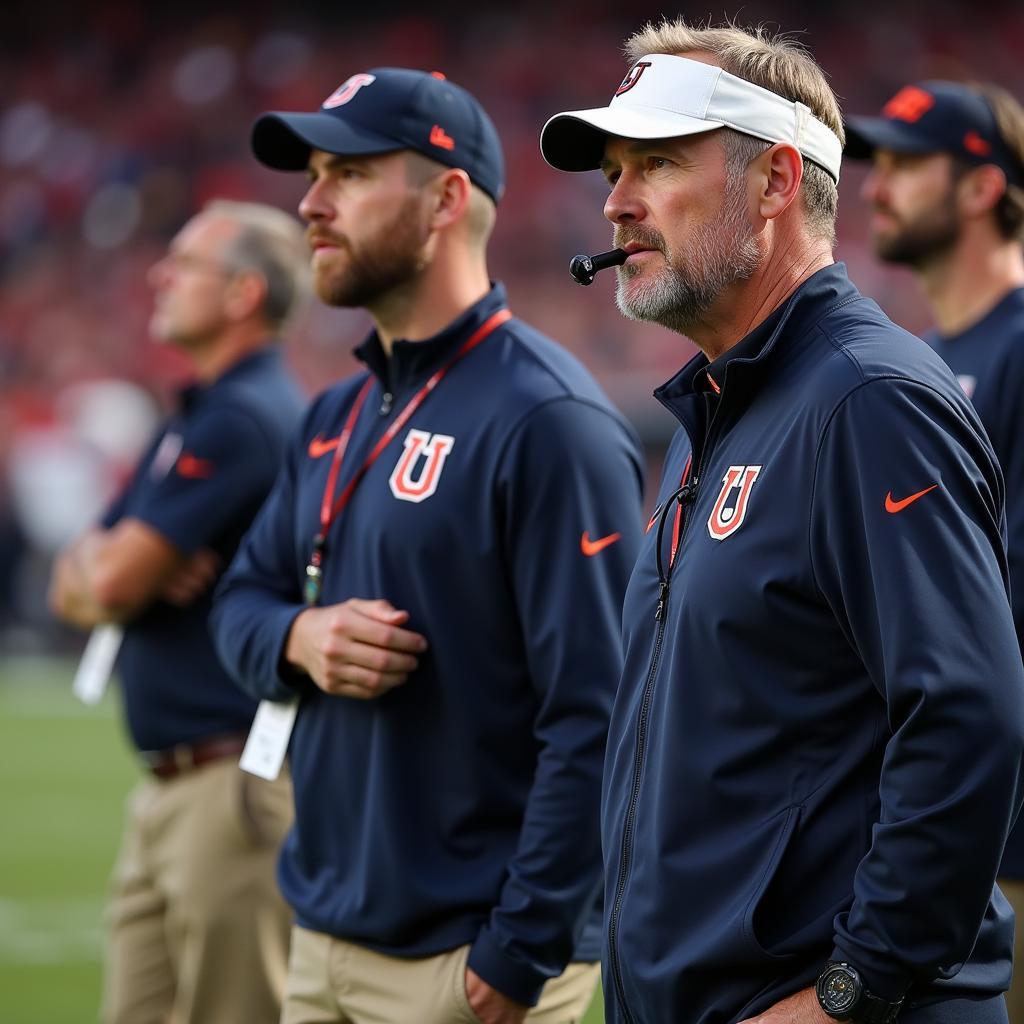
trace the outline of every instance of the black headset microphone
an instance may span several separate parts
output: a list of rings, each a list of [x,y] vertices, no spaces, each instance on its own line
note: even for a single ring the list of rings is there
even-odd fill
[[[620,248],[615,249],[590,256],[581,254],[574,257],[569,263],[569,271],[573,278],[581,285],[588,286],[592,283],[596,274],[603,269],[622,265],[630,254]]]

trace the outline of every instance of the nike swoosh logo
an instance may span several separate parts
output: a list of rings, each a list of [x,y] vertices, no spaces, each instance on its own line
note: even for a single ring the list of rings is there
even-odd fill
[[[621,533],[617,532],[595,540],[589,539],[589,532],[585,531],[582,535],[580,545],[581,550],[584,555],[590,557],[594,556],[621,539]]]
[[[330,452],[334,451],[338,446],[340,438],[336,438],[324,440],[319,435],[311,440],[308,447],[308,453],[311,458],[317,459]]]
[[[176,463],[176,469],[179,475],[188,479],[205,479],[211,477],[214,472],[214,462],[198,458],[190,453],[182,452]]]
[[[925,495],[936,488],[939,484],[934,484],[905,498],[898,500],[894,500],[890,490],[885,499],[885,508],[888,513],[894,514],[900,512]]]

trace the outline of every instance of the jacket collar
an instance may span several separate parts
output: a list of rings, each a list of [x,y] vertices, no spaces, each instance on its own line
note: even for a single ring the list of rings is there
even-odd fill
[[[191,383],[181,388],[178,393],[179,407],[183,410],[189,410],[202,400],[227,383],[243,379],[252,374],[261,372],[265,368],[274,367],[282,361],[282,353],[279,341],[275,341],[244,356],[233,364],[215,380],[211,384]]]
[[[393,342],[390,359],[385,353],[375,329],[365,340],[353,352],[382,383],[386,390],[399,391],[401,387],[427,376],[436,369],[480,326],[496,311],[507,305],[506,289],[501,283],[495,283],[484,297],[467,309],[440,332],[429,338],[417,341],[397,339]]]
[[[729,384],[733,384],[730,393],[736,390],[735,381],[740,380],[750,387],[770,375],[790,342],[804,335],[835,307],[859,296],[859,292],[850,280],[844,263],[834,263],[818,271],[803,282],[780,306],[728,351],[711,363],[700,352],[676,374],[654,392],[654,397],[679,418],[691,402],[687,399],[709,391],[724,395]]]
[[[767,351],[774,341],[777,329],[785,317],[789,300],[777,308],[763,321],[731,348],[701,369],[697,370],[692,380],[694,391],[709,392],[720,395],[730,367],[735,365],[739,373],[739,366],[755,362]]]

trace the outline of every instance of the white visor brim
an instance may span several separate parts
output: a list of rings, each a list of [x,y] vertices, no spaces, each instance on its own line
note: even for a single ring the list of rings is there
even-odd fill
[[[785,98],[712,65],[672,55],[651,54],[635,64],[607,107],[561,112],[548,120],[541,132],[541,151],[548,164],[561,170],[578,171],[599,168],[608,136],[634,139],[675,138],[726,127],[770,143],[786,142],[795,146],[805,158],[824,168],[836,182],[839,177],[842,149],[838,136],[814,115],[806,105]]]

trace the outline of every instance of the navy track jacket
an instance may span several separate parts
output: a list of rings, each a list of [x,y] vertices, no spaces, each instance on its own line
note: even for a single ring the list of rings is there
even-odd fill
[[[325,695],[306,678],[282,674],[281,655],[292,621],[302,609],[302,585],[331,457],[325,452],[339,432],[365,374],[334,387],[315,402],[279,480],[224,581],[214,617],[219,652],[244,689],[260,698],[303,694],[290,752],[298,817],[279,862],[279,882],[301,925],[396,956],[420,957],[472,943],[469,965],[488,982],[519,1002],[534,1003],[542,984],[573,959],[600,959],[600,776],[611,704],[621,668],[621,603],[641,535],[641,459],[633,433],[576,359],[520,321],[511,319],[454,366],[368,473],[328,537],[322,605],[359,598],[385,598],[411,614],[409,628],[423,633],[431,646],[405,684],[371,702]],[[337,484],[340,491],[405,402],[505,300],[500,285],[438,336],[418,343],[396,342],[388,360],[374,337],[359,351],[377,379],[354,430]],[[404,459],[411,438],[446,438],[447,455],[437,472]]]
[[[1016,288],[1007,295],[977,323],[956,336],[934,336],[926,337],[954,373],[972,402],[990,438],[1005,479],[1007,515],[1007,541],[1011,602],[1019,643],[1024,649],[1024,288]],[[999,876],[1024,881],[1024,825],[1018,825],[1010,835],[1004,854]]]
[[[659,584],[656,515],[629,585],[624,612],[626,663],[610,729],[602,816],[606,871],[606,1003],[609,1022],[729,1024],[754,1016],[813,981],[830,957],[856,965],[875,994],[915,1005],[998,994],[1009,982],[1013,921],[1008,905],[993,883],[1011,820],[1018,810],[1024,727],[1024,675],[1008,602],[1001,472],[975,412],[946,366],[924,343],[894,326],[835,264],[811,276],[770,319],[712,366],[700,355],[656,394],[682,425],[669,450],[658,501],[667,505],[660,557],[665,578],[676,508],[682,507],[677,557],[666,587]],[[692,459],[681,507],[673,498]]]

